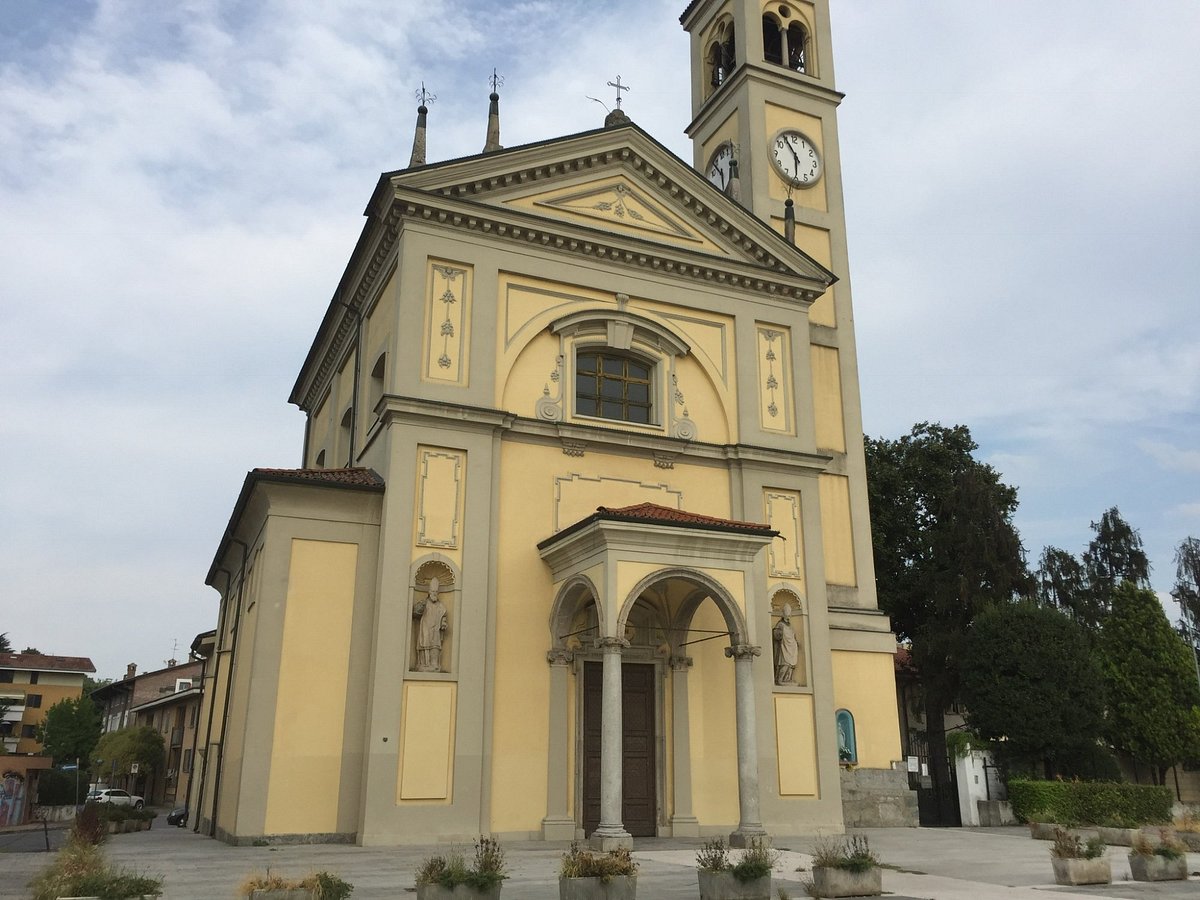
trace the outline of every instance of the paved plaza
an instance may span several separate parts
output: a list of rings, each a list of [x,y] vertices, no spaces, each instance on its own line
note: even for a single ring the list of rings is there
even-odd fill
[[[894,899],[915,898],[938,900],[1066,900],[1072,898],[1200,898],[1200,881],[1148,884],[1131,882],[1125,848],[1109,848],[1114,884],[1092,888],[1058,888],[1052,882],[1048,843],[1031,840],[1025,828],[989,829],[862,829],[888,868],[884,873],[884,891]],[[118,865],[164,877],[164,897],[174,900],[233,897],[242,877],[257,870],[296,876],[325,868],[355,885],[352,900],[413,897],[413,872],[425,856],[449,849],[444,845],[381,849],[333,845],[234,848],[183,829],[165,828],[161,816],[152,831],[112,836],[106,846],[109,858]],[[698,840],[640,840],[634,853],[640,864],[638,895],[643,900],[672,900],[698,897],[694,860]],[[530,842],[505,845],[512,875],[502,890],[508,900],[556,900],[558,859],[566,845]],[[50,860],[50,853],[21,847],[44,847],[40,830],[28,845],[8,834],[0,836],[0,898],[24,898],[29,878]],[[805,896],[800,868],[810,866],[811,837],[777,837],[774,844],[782,851],[774,882],[796,900]],[[1200,854],[1189,854],[1189,873],[1200,872]]]

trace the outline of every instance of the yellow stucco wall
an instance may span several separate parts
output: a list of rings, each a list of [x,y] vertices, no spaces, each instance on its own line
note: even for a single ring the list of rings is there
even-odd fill
[[[816,443],[818,448],[845,453],[846,447],[841,382],[839,364],[839,350],[831,347],[812,345],[810,351],[812,377]]]
[[[358,548],[355,544],[293,539],[284,622],[265,826],[265,832],[275,834],[336,832],[350,640]]]
[[[738,819],[735,682],[733,661],[724,656],[725,641],[711,640],[688,647],[694,663],[688,677],[689,709],[689,730],[693,787],[693,810],[700,823],[709,825],[735,823]],[[712,601],[705,601],[697,611],[691,627],[698,630],[722,630],[725,626],[721,613]]]
[[[787,796],[817,796],[819,791],[812,695],[803,694],[775,694],[774,700],[776,748],[780,794]]]
[[[850,651],[832,651],[832,662],[835,707],[848,709],[854,716],[859,766],[870,768],[890,768],[893,761],[901,759],[901,749],[895,685],[893,657],[886,653]]]
[[[452,682],[405,682],[403,698],[397,802],[418,801],[437,801],[448,802],[452,799],[456,684]]]
[[[846,476],[822,473],[819,477],[820,515],[822,527],[826,583],[853,586],[857,584],[849,494],[849,480]]]

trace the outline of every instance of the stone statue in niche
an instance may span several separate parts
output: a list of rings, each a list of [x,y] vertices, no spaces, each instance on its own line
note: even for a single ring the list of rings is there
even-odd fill
[[[789,685],[794,683],[794,676],[799,657],[799,645],[796,633],[790,622],[792,611],[791,604],[784,604],[780,620],[773,629],[773,654],[775,670],[775,683],[779,685]]]
[[[440,583],[435,576],[428,583],[426,597],[414,603],[412,615],[418,622],[415,672],[442,672],[442,648],[448,624],[447,608],[439,597]]]

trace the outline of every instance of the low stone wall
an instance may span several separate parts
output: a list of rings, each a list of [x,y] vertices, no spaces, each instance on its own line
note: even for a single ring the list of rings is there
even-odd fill
[[[876,769],[841,767],[841,792],[845,827],[917,827],[918,813],[916,793],[909,788],[907,771],[901,768],[891,769]]]
[[[76,814],[76,805],[64,805],[62,806],[36,806],[30,821],[62,822],[73,820]]]

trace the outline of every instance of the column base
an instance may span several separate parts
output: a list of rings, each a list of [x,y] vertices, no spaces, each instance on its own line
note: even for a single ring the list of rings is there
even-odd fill
[[[699,837],[700,833],[698,819],[693,816],[676,816],[671,818],[671,837]]]
[[[607,828],[600,826],[591,836],[588,841],[590,848],[604,852],[620,849],[633,849],[633,837],[620,826]]]
[[[745,849],[755,845],[766,847],[771,847],[771,838],[761,825],[751,825],[749,826],[741,826],[730,835],[728,843],[731,848]]]
[[[575,839],[576,833],[576,824],[573,818],[557,818],[547,817],[542,820],[542,836],[545,841],[571,841]]]

